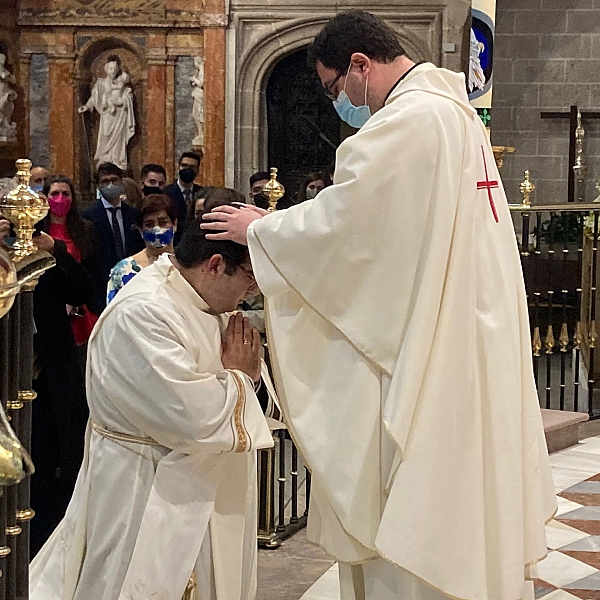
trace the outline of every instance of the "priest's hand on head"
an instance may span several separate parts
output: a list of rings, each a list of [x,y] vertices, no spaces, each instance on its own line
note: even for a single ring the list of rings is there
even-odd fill
[[[203,215],[202,217],[205,222],[201,223],[201,228],[210,232],[215,231],[215,233],[207,233],[206,238],[210,240],[230,240],[243,245],[247,245],[247,229],[252,222],[263,217],[255,210],[236,208],[232,206],[225,205],[214,208],[211,212]]]
[[[244,317],[240,312],[230,317],[229,323],[224,335],[224,339],[222,345],[222,364],[227,369],[234,370],[239,370],[245,373],[255,382],[259,381],[261,374],[261,345],[259,332],[256,328],[252,327],[248,318]]]

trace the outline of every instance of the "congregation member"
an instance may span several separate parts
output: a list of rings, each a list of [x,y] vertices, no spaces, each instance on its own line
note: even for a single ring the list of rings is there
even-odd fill
[[[99,240],[100,259],[101,269],[95,282],[98,289],[105,295],[111,270],[118,262],[143,250],[145,245],[137,227],[139,211],[124,201],[125,191],[123,184],[123,173],[121,169],[112,163],[103,163],[98,168],[96,177],[97,187],[100,197],[94,208],[84,212],[83,216],[94,224]]]
[[[49,171],[45,167],[36,166],[31,169],[30,174],[30,186],[33,190],[37,192],[41,192],[45,186],[47,180],[50,175]]]
[[[327,176],[321,172],[315,172],[308,175],[301,185],[296,198],[296,205],[308,200],[314,199],[327,185]]]
[[[198,218],[203,214],[206,197],[213,190],[218,188],[210,186],[203,188],[202,192],[191,205],[187,217],[187,223],[188,223]]]
[[[164,191],[168,195],[173,199],[176,207],[180,231],[176,236],[175,244],[177,244],[183,234],[186,224],[187,217],[195,200],[204,193],[203,187],[194,182],[199,173],[202,157],[201,153],[189,151],[182,154],[179,160],[178,167],[178,178],[174,183],[167,186]]]
[[[137,253],[118,262],[111,271],[106,292],[106,304],[110,303],[122,287],[143,269],[151,265],[164,253],[173,254],[174,250],[173,242],[175,233],[177,229],[177,219],[175,207],[172,199],[165,194],[153,194],[146,197],[142,203],[137,224],[145,245],[144,249]]]
[[[160,194],[164,193],[166,186],[166,173],[165,169],[162,165],[154,164],[147,164],[142,167],[140,179],[141,183],[142,196],[146,197],[152,194]]]
[[[102,270],[98,237],[93,223],[81,216],[73,182],[65,175],[55,175],[49,177],[43,191],[48,200],[49,212],[45,219],[40,223],[39,228],[50,235],[54,239],[64,242],[70,255],[84,266],[95,281],[100,278]],[[87,342],[92,329],[103,306],[103,290],[95,288],[93,301],[89,305],[70,307],[71,322],[75,339],[78,346],[84,346]]]
[[[225,318],[256,286],[247,249],[232,242],[207,241],[198,221],[191,222],[173,256],[163,254],[122,289],[101,316],[90,341],[87,382],[90,422],[86,436],[86,454],[74,494],[64,519],[30,567],[30,600],[123,600],[128,598],[180,600],[183,596],[211,600],[254,600],[256,593],[257,470],[256,449],[272,447],[273,439],[255,392],[261,373],[259,334],[242,315]]]
[[[138,209],[142,201],[143,197],[141,192],[139,186],[134,179],[123,176],[122,182],[124,189],[124,198],[128,205]]]
[[[249,196],[251,203],[263,209],[268,209],[268,201],[263,192],[265,185],[270,181],[270,174],[265,171],[260,171],[255,173],[250,177],[249,184],[250,187]]]
[[[218,207],[204,218],[212,239],[248,243],[257,280],[265,297],[270,356],[274,357],[283,412],[289,429],[312,474],[308,536],[338,561],[341,599],[348,600],[534,599],[535,565],[549,553],[544,526],[556,512],[556,502],[533,371],[527,301],[512,219],[485,126],[468,100],[464,75],[409,60],[390,26],[368,12],[340,12],[324,26],[309,49],[309,57],[340,118],[359,130],[338,148],[334,185],[322,190],[315,199],[272,214],[250,207]],[[479,184],[488,178],[499,183],[493,190],[483,190]]]
[[[31,477],[31,505],[36,515],[31,524],[30,548],[33,555],[39,550],[63,517],[72,494],[83,457],[85,432],[88,415],[83,378],[78,363],[77,347],[67,306],[82,306],[92,302],[94,291],[92,278],[84,266],[70,254],[66,243],[47,234],[38,227],[33,239],[38,248],[53,255],[56,265],[41,276],[34,290],[34,313],[35,333],[34,340],[35,362],[33,388],[38,397],[32,404],[33,417],[32,426],[31,455],[35,465],[35,477]],[[10,229],[8,222],[0,218],[0,243],[8,236]]]

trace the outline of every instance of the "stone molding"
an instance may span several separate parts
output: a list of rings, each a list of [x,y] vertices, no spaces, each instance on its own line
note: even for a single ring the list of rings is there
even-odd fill
[[[256,4],[233,1],[230,7],[231,25],[228,32],[227,65],[226,121],[236,125],[226,138],[226,182],[245,193],[248,178],[254,171],[267,167],[267,133],[265,92],[269,76],[276,63],[285,56],[308,45],[326,22],[339,11],[357,8],[367,10],[386,20],[395,30],[407,52],[414,60],[426,60],[446,67],[443,42],[452,40],[460,49],[461,41],[459,31],[464,23],[463,16],[468,13],[470,2],[459,2],[451,16],[446,2],[441,1],[391,5],[373,4],[350,0],[343,5],[335,5],[329,0],[310,0],[308,4],[291,4],[285,0],[271,0],[266,4],[257,0]]]

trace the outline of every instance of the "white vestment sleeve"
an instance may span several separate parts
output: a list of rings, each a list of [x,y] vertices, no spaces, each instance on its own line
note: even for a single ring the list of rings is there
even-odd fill
[[[120,312],[119,319],[111,329],[107,321],[90,349],[92,359],[88,375],[88,395],[95,398],[95,402],[103,402],[103,396],[132,426],[162,445],[182,453],[207,452],[247,452],[253,449],[272,445],[271,435],[249,377],[240,372],[225,370],[218,360],[213,372],[206,372],[198,367],[200,352],[209,357],[213,355],[215,346],[220,348],[221,340],[208,334],[205,339],[185,340],[186,330],[184,319],[171,313],[160,312],[153,303],[133,302]],[[94,404],[90,411],[94,419]],[[220,335],[215,325],[215,336]]]

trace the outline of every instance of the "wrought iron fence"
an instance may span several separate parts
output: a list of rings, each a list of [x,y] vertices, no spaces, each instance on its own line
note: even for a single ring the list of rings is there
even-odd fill
[[[529,308],[534,372],[541,406],[547,408],[589,413],[590,418],[600,417],[600,400],[596,387],[596,375],[600,369],[600,354],[595,351],[598,339],[597,324],[598,235],[600,204],[571,203],[560,205],[511,205],[523,268]]]
[[[258,463],[259,497],[258,524],[258,542],[260,547],[271,549],[278,548],[282,541],[306,526],[310,495],[310,475],[286,429],[283,427],[273,432],[275,443],[273,448],[259,451]]]

